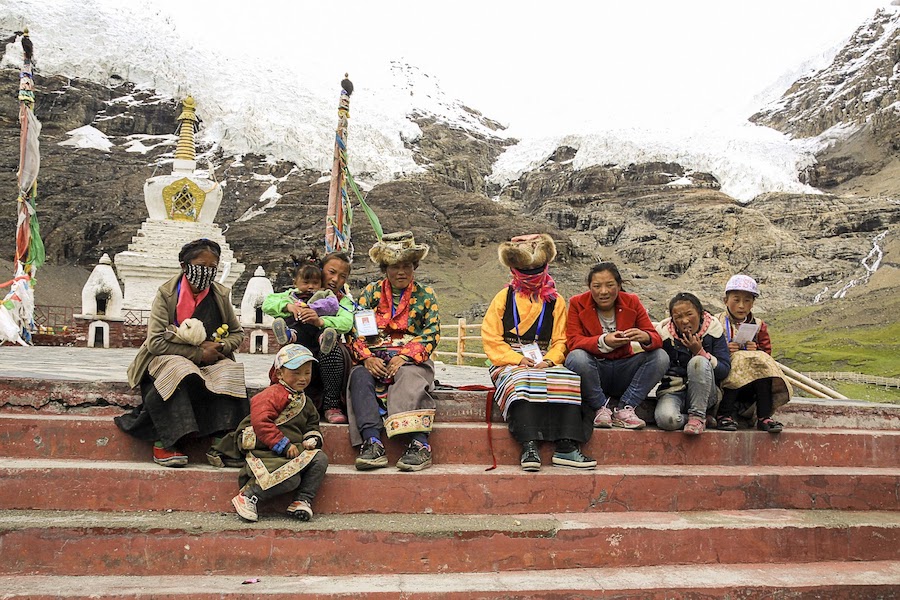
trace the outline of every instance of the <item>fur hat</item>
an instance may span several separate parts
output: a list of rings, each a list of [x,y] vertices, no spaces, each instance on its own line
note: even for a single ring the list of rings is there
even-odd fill
[[[539,268],[553,261],[557,254],[554,240],[547,234],[530,234],[513,237],[510,241],[501,243],[498,249],[499,262],[511,269],[524,270]]]
[[[376,265],[392,265],[404,262],[418,263],[428,254],[429,246],[425,244],[416,244],[412,232],[407,231],[383,235],[381,240],[375,243],[369,251],[369,257]]]

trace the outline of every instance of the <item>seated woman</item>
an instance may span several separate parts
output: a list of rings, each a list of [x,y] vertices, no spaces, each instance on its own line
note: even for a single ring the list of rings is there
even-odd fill
[[[501,244],[498,251],[501,263],[510,269],[513,281],[495,296],[486,312],[482,326],[482,339],[485,351],[491,363],[490,374],[496,389],[495,399],[513,436],[524,448],[520,463],[525,471],[538,471],[541,467],[538,441],[551,441],[556,444],[551,464],[567,467],[593,469],[597,462],[582,454],[579,446],[590,438],[592,413],[583,412],[578,375],[561,366],[565,356],[566,305],[548,271],[549,264],[556,256],[555,244],[548,234],[518,236]]]
[[[634,412],[652,389],[659,382],[669,366],[668,355],[661,349],[662,341],[637,295],[623,292],[621,274],[614,263],[606,262],[593,266],[587,277],[588,291],[570,299],[566,335],[569,352],[564,365],[581,376],[581,390],[584,401],[595,413],[593,424],[596,428],[620,427],[630,429],[640,429],[646,425]],[[608,405],[609,397],[618,399],[614,413]]]
[[[129,384],[140,387],[143,402],[132,411],[114,419],[120,429],[141,439],[155,442],[152,455],[156,463],[169,467],[183,467],[189,459],[176,447],[179,441],[192,436],[218,436],[234,429],[249,412],[243,365],[234,361],[233,354],[242,342],[244,334],[230,301],[230,289],[214,281],[221,252],[218,243],[207,239],[200,239],[184,244],[178,256],[183,272],[161,286],[152,304],[146,339],[128,370]],[[208,454],[210,461],[222,462],[215,454]]]
[[[303,335],[297,341],[311,350],[318,360],[313,366],[313,376],[307,393],[324,415],[326,421],[333,424],[348,423],[344,411],[345,400],[343,396],[346,389],[350,358],[345,346],[337,342],[337,336],[350,333],[353,323],[353,301],[344,289],[351,270],[350,256],[343,252],[331,252],[321,260],[321,271],[316,273],[321,279],[321,290],[333,292],[339,303],[338,310],[333,316],[319,315],[314,308],[306,304],[296,305],[290,294],[297,288],[285,292],[268,295],[261,309],[267,314],[278,317],[290,317],[291,321]],[[273,384],[277,382],[272,368],[270,378]]]
[[[434,363],[429,359],[441,336],[437,300],[433,290],[414,281],[414,272],[429,250],[428,245],[416,244],[411,231],[386,235],[370,249],[369,256],[387,277],[367,286],[359,298],[354,334],[350,349],[358,364],[351,369],[349,380],[349,413],[351,444],[362,446],[355,462],[356,470],[370,470],[387,466],[388,462],[380,434],[383,427],[389,437],[405,434],[409,440],[408,448],[396,465],[401,471],[418,471],[432,466],[432,454],[427,435],[432,431],[436,404],[430,393],[434,388]]]
[[[658,427],[665,430],[684,429],[685,434],[698,435],[704,432],[707,414],[712,412],[718,402],[718,385],[729,375],[731,360],[723,329],[718,320],[705,311],[699,299],[691,293],[682,292],[675,295],[669,303],[669,317],[656,326],[663,342],[663,348],[669,356],[670,365],[657,390],[657,405],[655,411],[655,420]]]

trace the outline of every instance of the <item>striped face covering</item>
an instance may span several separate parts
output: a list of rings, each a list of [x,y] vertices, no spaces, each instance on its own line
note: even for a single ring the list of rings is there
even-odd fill
[[[187,264],[185,267],[185,276],[189,283],[199,291],[203,291],[209,287],[217,274],[217,267],[211,267],[199,265]]]
[[[512,278],[511,285],[512,289],[517,293],[521,293],[535,299],[539,299],[546,302],[556,298],[558,294],[554,280],[549,274],[549,265],[545,265],[537,273],[532,270],[522,271],[515,269],[511,269]]]

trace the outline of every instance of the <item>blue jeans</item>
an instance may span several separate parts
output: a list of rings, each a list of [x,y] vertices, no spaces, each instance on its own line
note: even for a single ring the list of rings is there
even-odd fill
[[[655,411],[655,422],[660,429],[672,431],[682,429],[688,420],[688,416],[695,416],[704,419],[708,411],[715,406],[718,401],[717,389],[712,365],[707,358],[700,356],[695,356],[688,362],[686,380],[686,388],[673,392],[664,392],[658,399]]]
[[[565,358],[565,367],[579,375],[581,379],[581,390],[583,401],[595,411],[607,405],[610,396],[620,398],[616,408],[622,409],[627,406],[636,407],[644,400],[655,385],[659,383],[669,366],[669,356],[661,349],[639,353],[623,358],[610,360],[599,358],[584,350],[575,349]]]

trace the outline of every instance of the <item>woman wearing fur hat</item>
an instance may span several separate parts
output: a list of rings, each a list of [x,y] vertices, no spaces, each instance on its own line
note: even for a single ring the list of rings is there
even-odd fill
[[[369,284],[360,296],[350,350],[358,364],[351,369],[349,383],[349,413],[351,444],[361,446],[355,465],[358,470],[370,470],[387,466],[388,461],[380,435],[383,427],[389,437],[408,435],[408,448],[397,464],[398,470],[418,471],[432,466],[432,456],[428,438],[434,421],[435,403],[430,393],[434,387],[434,366],[430,356],[439,341],[440,327],[437,299],[433,290],[414,281],[414,271],[430,249],[424,244],[416,244],[411,231],[386,235],[370,249],[369,256],[385,275],[383,279]]]
[[[579,376],[560,365],[565,360],[566,302],[558,293],[548,270],[549,264],[556,256],[555,244],[548,234],[516,236],[500,245],[498,253],[501,263],[510,269],[513,281],[495,296],[488,309],[482,325],[482,338],[485,351],[492,364],[490,374],[496,388],[495,398],[513,436],[524,447],[520,463],[525,471],[539,471],[542,465],[537,443],[543,440],[556,442],[551,464],[558,466],[592,469],[597,463],[581,453],[579,446],[589,439],[593,414],[582,411]]]

